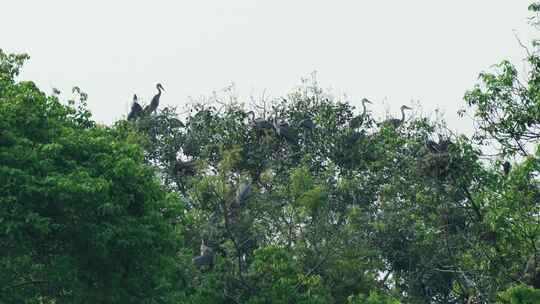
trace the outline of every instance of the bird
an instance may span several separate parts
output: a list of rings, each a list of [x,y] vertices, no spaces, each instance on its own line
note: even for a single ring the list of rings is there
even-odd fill
[[[141,113],[144,110],[138,102],[138,98],[136,94],[134,94],[133,99],[133,104],[132,102],[131,110],[127,117],[128,120],[133,120],[137,118]]]
[[[379,124],[379,126],[389,125],[393,127],[393,128],[397,128],[401,125],[402,125],[405,119],[405,115],[404,111],[407,110],[411,110],[413,109],[405,105],[402,105],[400,109],[401,111],[402,116],[401,119],[398,119],[394,118],[388,119]]]
[[[511,169],[511,166],[510,162],[506,161],[503,164],[503,172],[505,176],[508,175]]]
[[[171,128],[184,128],[185,126],[185,124],[179,119],[173,117],[169,119],[169,124]]]
[[[444,139],[440,138],[439,141],[438,145],[439,147],[439,152],[448,152],[448,150],[449,148],[452,143],[449,139]]]
[[[430,152],[435,154],[438,153],[443,153],[448,152],[449,146],[453,143],[448,139],[443,139],[439,134],[439,139],[438,143],[432,140],[426,140],[425,145],[426,143],[426,146]]]
[[[146,112],[151,113],[156,111],[159,104],[160,98],[162,91],[165,91],[163,87],[159,82],[157,85],[156,83],[156,87],[158,91],[158,92],[152,99],[150,103],[151,104],[147,106],[145,110]]]
[[[274,126],[271,123],[266,120],[262,118],[259,118],[255,119],[255,113],[252,111],[250,111],[246,113],[248,116],[252,116],[250,118],[250,124],[253,128],[261,130],[262,129],[270,129]]]
[[[208,266],[212,266],[213,264],[213,256],[211,255],[201,255],[194,258],[193,257],[193,261],[197,267]]]
[[[439,152],[439,144],[432,140],[426,140],[425,144],[426,144],[427,149],[432,153],[434,153],[434,154]]]
[[[204,240],[201,241],[200,251],[201,251],[199,256],[193,258],[193,261],[197,267],[208,266],[212,266],[214,262],[214,252],[212,248],[206,245]]]
[[[302,127],[306,129],[311,130],[315,129],[316,126],[312,119],[308,118],[304,118],[306,119],[301,120],[299,124]]]
[[[361,102],[362,104],[363,110],[362,114],[359,115],[355,117],[351,120],[349,124],[351,128],[356,129],[360,127],[363,123],[364,120],[367,113],[366,103],[372,104],[372,102],[365,98],[363,98]]]
[[[274,117],[273,124],[273,126],[278,136],[282,137],[287,141],[290,143],[295,144],[297,143],[297,138],[293,133],[293,131],[286,122],[278,122],[278,121],[277,117]]]
[[[235,201],[238,206],[242,207],[245,203],[247,199],[251,193],[251,185],[247,183],[241,183],[237,190]]]
[[[201,244],[200,249],[201,255],[209,255],[213,253],[213,252],[212,248],[207,245],[204,239],[202,241],[201,239]]]
[[[365,131],[363,130],[359,131],[361,132],[353,131],[350,135],[346,137],[345,142],[346,145],[352,145],[359,141],[361,139],[365,137]]]
[[[186,161],[176,160],[172,166],[173,172],[182,176],[191,176],[196,174],[196,165],[195,161]]]

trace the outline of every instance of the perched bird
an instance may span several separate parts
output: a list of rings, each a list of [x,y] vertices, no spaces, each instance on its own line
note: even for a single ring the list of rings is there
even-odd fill
[[[152,99],[149,105],[145,108],[145,112],[150,113],[155,112],[159,106],[160,98],[162,91],[165,91],[163,87],[159,82],[156,86],[158,92]]]
[[[245,205],[247,199],[251,193],[251,185],[247,183],[241,183],[237,190],[236,195],[235,201],[237,205],[241,207]]]
[[[439,139],[439,144],[438,142],[439,148],[439,152],[443,153],[444,152],[448,152],[448,150],[450,146],[452,143],[449,139]]]
[[[138,102],[138,99],[136,94],[134,94],[133,99],[133,104],[132,102],[131,110],[127,117],[128,120],[133,120],[137,118],[141,113],[144,110]]]
[[[356,129],[360,127],[363,123],[366,115],[367,113],[366,103],[372,104],[372,102],[365,98],[363,98],[361,102],[362,104],[363,110],[362,114],[359,115],[355,117],[351,120],[349,125],[350,125],[351,128]]]
[[[202,240],[201,243],[200,250],[200,254],[203,255],[209,255],[213,253],[213,252],[212,248],[208,246],[204,240]]]
[[[502,166],[503,166],[503,171],[505,176],[508,175],[511,169],[511,165],[510,162],[506,161],[505,161]]]
[[[270,122],[262,118],[255,118],[255,113],[252,111],[247,112],[247,115],[250,116],[250,126],[256,129],[270,129],[274,126]]]
[[[306,119],[301,120],[299,124],[302,127],[306,129],[312,130],[315,129],[316,126],[312,119],[308,118],[304,118]]]
[[[355,131],[353,131],[352,134],[351,134],[345,138],[345,144],[348,145],[352,145],[354,144],[365,137],[365,131],[363,130],[359,131],[361,132]]]
[[[425,144],[426,144],[427,149],[432,153],[434,153],[434,154],[439,152],[439,144],[432,140],[426,140]]]
[[[298,137],[297,139],[297,137],[287,123],[283,122],[278,122],[278,121],[277,117],[275,117],[273,122],[273,126],[278,136],[282,137],[288,142],[293,144],[297,144]]]
[[[206,245],[204,240],[201,241],[200,251],[200,255],[194,258],[193,257],[193,261],[197,267],[208,266],[212,266],[214,262],[214,252],[212,248]]]
[[[401,111],[401,115],[402,115],[401,119],[398,119],[394,118],[388,119],[379,124],[379,126],[389,125],[393,127],[393,128],[397,128],[401,125],[402,125],[405,119],[405,115],[404,111],[407,110],[411,110],[413,109],[405,105],[402,105],[400,109]]]
[[[426,140],[425,144],[428,149],[431,153],[443,153],[448,152],[449,147],[453,143],[448,139],[444,139],[439,136],[439,141],[438,143],[434,141],[430,140]]]
[[[186,161],[176,160],[172,166],[173,172],[182,176],[191,176],[196,174],[196,165],[195,161]]]
[[[197,267],[208,266],[212,266],[213,264],[214,257],[211,255],[201,255],[194,258],[193,257],[193,261]]]
[[[169,120],[169,124],[171,127],[172,128],[184,128],[185,126],[185,124],[180,120],[176,118],[170,118]]]

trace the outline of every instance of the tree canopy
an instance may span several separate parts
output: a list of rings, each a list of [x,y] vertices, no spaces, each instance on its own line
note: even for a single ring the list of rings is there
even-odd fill
[[[141,138],[122,123],[112,127],[99,126],[91,120],[83,97],[78,106],[61,104],[56,97],[47,96],[31,82],[14,82],[26,56],[10,55],[0,52],[0,193],[0,286],[0,301],[4,303],[94,303],[162,301],[174,295],[173,291],[182,287],[176,254],[182,251],[182,238],[178,224],[184,220],[184,204],[177,194],[165,191],[153,169],[144,163],[144,152],[140,144]]]
[[[108,127],[94,123],[86,106],[87,95],[76,87],[80,100],[65,103],[40,91],[33,83],[15,80],[27,56],[0,53],[0,261],[0,300],[7,303],[406,303],[536,303],[540,297],[540,185],[537,177],[540,167],[538,143],[540,119],[540,59],[535,42],[527,55],[528,75],[520,75],[508,60],[479,75],[479,83],[465,93],[464,99],[478,129],[472,138],[452,132],[442,118],[402,107],[403,119],[379,120],[371,114],[369,101],[364,100],[360,109],[320,89],[313,78],[281,98],[257,101],[247,105],[234,96],[193,103],[180,113],[172,106],[134,107],[138,111]],[[483,154],[485,146],[497,152],[495,156]],[[540,6],[534,3],[529,9],[539,11]]]

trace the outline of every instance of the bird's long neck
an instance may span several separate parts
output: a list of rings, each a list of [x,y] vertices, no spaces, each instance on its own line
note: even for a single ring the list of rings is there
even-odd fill
[[[273,122],[272,122],[274,127],[276,130],[277,131],[279,130],[279,126],[278,119],[279,118],[275,117],[273,118]]]
[[[400,121],[402,122],[400,123],[403,123],[405,119],[405,115],[404,110],[406,110],[402,108],[401,111],[402,116]]]
[[[157,90],[158,88],[158,92],[156,96],[160,96],[162,92],[160,87],[158,85]]]
[[[365,116],[367,111],[366,104],[365,105],[365,100],[362,100],[362,104],[363,110],[362,116]]]

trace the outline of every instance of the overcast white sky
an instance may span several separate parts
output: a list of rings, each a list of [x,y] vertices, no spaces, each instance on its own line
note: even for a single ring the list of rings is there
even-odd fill
[[[188,101],[188,96],[210,95],[213,90],[219,90],[234,82],[241,96],[247,98],[252,93],[259,95],[265,88],[268,95],[281,96],[300,83],[300,78],[315,70],[323,88],[332,87],[335,93],[346,93],[355,105],[365,96],[376,102],[375,112],[381,114],[388,108],[397,115],[399,105],[418,99],[426,112],[438,108],[446,113],[450,126],[461,131],[468,131],[471,122],[458,120],[456,111],[465,104],[462,100],[463,93],[475,84],[478,73],[503,59],[509,59],[520,66],[525,53],[515,40],[512,30],[516,30],[523,41],[528,42],[536,33],[527,23],[529,0],[413,0],[364,0],[292,0],[104,1],[58,0],[45,1],[3,0],[0,6],[0,47],[9,52],[27,52],[31,57],[20,78],[34,81],[47,93],[55,86],[71,97],[70,88],[77,84],[90,95],[89,104],[97,121],[109,123],[125,114],[127,104],[134,92],[148,101],[155,92],[155,82],[161,82],[167,91],[162,97],[161,103],[181,106]]]

